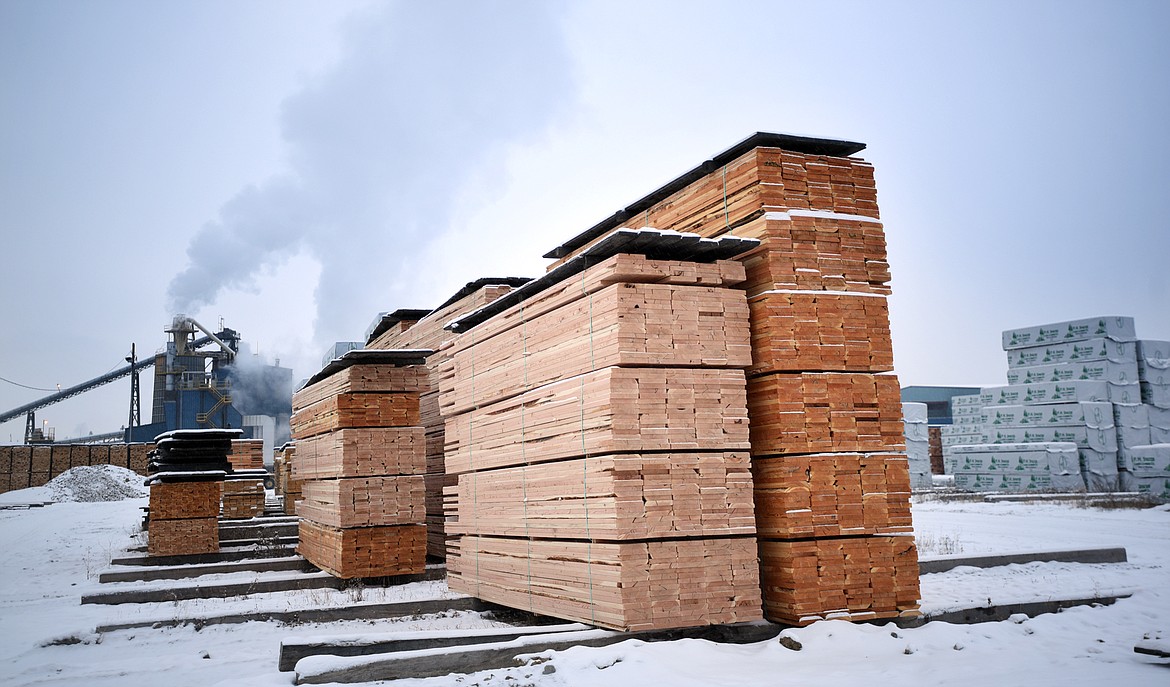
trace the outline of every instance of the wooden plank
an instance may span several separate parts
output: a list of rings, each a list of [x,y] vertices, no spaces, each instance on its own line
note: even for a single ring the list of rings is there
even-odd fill
[[[900,390],[896,376],[864,373],[777,373],[748,380],[748,407],[751,420],[752,456],[762,456],[799,453],[852,452],[894,452],[905,449],[901,413]]]
[[[759,548],[765,617],[772,621],[795,625],[806,625],[817,620],[837,618],[855,620],[916,616],[919,608],[919,586],[917,554],[913,536],[877,536],[873,537],[847,537],[792,541],[759,541]]]
[[[677,537],[704,537],[755,534],[749,455],[745,452],[713,453],[628,454],[592,457],[459,475],[446,529],[452,535],[480,535],[620,541]]]
[[[464,536],[448,554],[448,586],[453,590],[534,613],[620,630],[662,629],[753,621],[761,618],[760,593],[755,541],[751,538],[708,538],[665,541],[607,543]]]
[[[449,418],[446,423],[446,472],[455,473],[594,454],[634,451],[738,450],[748,448],[744,378],[742,370],[611,367],[557,382],[489,406]]]
[[[422,426],[407,427],[378,427],[343,429],[297,440],[290,462],[290,478],[297,480],[388,475],[422,474],[426,470],[425,439]]]
[[[346,579],[422,574],[425,570],[426,542],[426,525],[396,525],[342,529],[319,524],[308,520],[300,520],[298,552],[317,567],[339,578]]]

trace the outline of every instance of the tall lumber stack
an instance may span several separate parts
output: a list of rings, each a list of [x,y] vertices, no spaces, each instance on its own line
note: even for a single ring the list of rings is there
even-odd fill
[[[917,613],[919,593],[917,555],[911,533],[909,472],[905,455],[899,387],[893,366],[887,299],[890,275],[871,164],[853,156],[865,146],[848,142],[758,133],[545,255],[569,260],[619,226],[648,226],[715,237],[731,235],[758,238],[762,244],[736,258],[744,265],[751,320],[753,362],[748,371],[748,404],[765,611],[769,619],[796,625],[827,617],[864,619]]]
[[[223,479],[231,467],[227,457],[232,449],[232,441],[240,436],[242,430],[176,430],[162,434],[156,439],[156,447],[150,454],[150,467],[152,474],[146,481],[150,488],[148,519],[148,555],[159,556],[213,553],[219,550],[218,518],[220,513]]]
[[[424,349],[434,351],[427,359],[428,374],[420,393],[420,423],[425,430],[426,458],[425,491],[426,497],[427,549],[428,556],[441,559],[446,557],[446,539],[443,510],[443,487],[453,485],[453,478],[445,475],[443,462],[444,424],[439,411],[438,397],[439,393],[435,370],[447,356],[440,350],[441,344],[456,335],[443,329],[446,324],[492,302],[529,280],[525,278],[483,278],[467,284],[434,311],[403,309],[381,315],[367,336],[367,349]]]
[[[448,585],[454,590],[536,613],[623,630],[660,629],[747,621],[761,618],[750,468],[744,369],[751,363],[746,298],[736,287],[745,277],[741,266],[730,261],[668,260],[673,245],[687,255],[721,242],[696,243],[675,235],[625,233],[616,243],[648,241],[642,249],[664,259],[620,252],[576,261],[557,274],[531,283],[453,325],[465,333],[445,346],[446,358],[439,367],[440,408],[446,421],[446,471],[458,480],[449,490]]]
[[[424,438],[419,419],[419,392],[425,382],[424,351],[380,351],[354,350],[331,362],[294,395],[290,427],[297,448],[291,458],[291,478],[301,481],[302,499],[295,505],[300,521],[298,551],[313,564],[339,578],[347,579],[423,573],[425,567],[426,531],[423,504]]]

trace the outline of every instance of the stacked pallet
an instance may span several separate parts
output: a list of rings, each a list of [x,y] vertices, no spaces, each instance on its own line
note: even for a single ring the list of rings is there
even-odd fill
[[[872,165],[851,155],[864,145],[759,133],[547,254],[563,262],[589,249],[611,228],[623,225],[694,232],[708,238],[730,235],[760,239],[760,246],[740,255],[751,312],[753,362],[748,371],[748,406],[751,423],[751,450],[756,473],[805,475],[804,486],[757,489],[756,509],[772,522],[760,535],[767,618],[800,624],[816,617],[885,617],[917,613],[918,578],[907,564],[904,575],[893,576],[880,543],[896,533],[894,548],[913,558],[913,541],[908,535],[909,486],[898,381],[894,374],[887,299],[890,279],[883,227],[879,218]],[[893,583],[897,593],[826,596],[797,578],[797,542],[808,536],[817,537],[798,556],[821,556],[818,567],[827,579],[864,574],[873,591]],[[861,502],[895,504],[886,522],[871,520],[855,527],[859,485]],[[813,474],[827,475],[826,455],[857,466],[881,462],[885,468],[868,472],[856,466],[847,478],[838,466],[836,479],[814,479]],[[829,512],[851,523],[842,535],[819,535],[839,525],[814,526],[831,520]],[[820,505],[810,512],[801,493],[813,494]],[[846,558],[829,552],[848,545],[853,552]]]
[[[258,439],[249,439],[247,440],[236,440],[232,442],[232,451],[228,457],[234,471],[247,470],[264,470],[264,454],[263,441]]]
[[[581,261],[570,276],[523,288],[502,300],[497,313],[478,313],[455,324],[470,329],[443,348],[447,356],[438,369],[441,408],[446,419],[446,470],[458,480],[448,491],[448,533],[455,536],[448,555],[448,585],[454,590],[533,612],[622,630],[661,629],[760,619],[744,372],[750,361],[747,303],[743,293],[732,288],[743,279],[742,269],[730,262],[703,264],[620,253],[588,266]]]
[[[425,444],[426,472],[424,481],[428,556],[441,559],[446,557],[446,537],[443,513],[443,488],[453,484],[453,478],[445,475],[443,458],[444,426],[439,407],[436,369],[447,357],[440,349],[443,343],[455,335],[443,328],[446,324],[494,301],[529,280],[520,278],[484,278],[466,285],[435,310],[399,310],[381,315],[367,335],[367,349],[425,349],[435,351],[427,360],[427,379],[420,392],[420,420]]]
[[[327,366],[294,395],[291,429],[297,448],[290,458],[292,479],[301,481],[301,498],[295,505],[300,519],[298,551],[314,565],[343,579],[423,573],[426,540],[422,475],[426,467],[419,418],[419,392],[425,382],[424,358],[428,351],[381,351],[353,350]]]
[[[194,481],[158,482],[149,485],[148,556],[186,555],[217,552],[219,548],[218,517],[220,512],[221,482],[215,480]]]

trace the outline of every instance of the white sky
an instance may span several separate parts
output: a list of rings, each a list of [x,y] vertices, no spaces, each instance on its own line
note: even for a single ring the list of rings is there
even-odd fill
[[[2,378],[35,387],[71,386],[114,368],[135,341],[141,355],[157,350],[177,306],[213,328],[221,318],[261,354],[308,376],[333,340],[360,339],[378,310],[437,306],[467,281],[486,276],[537,276],[546,266],[541,254],[755,131],[781,131],[862,140],[874,165],[893,274],[892,320],[896,366],[902,385],[1003,384],[1007,365],[998,338],[1005,328],[1107,314],[1133,315],[1142,338],[1170,339],[1170,193],[1170,41],[1170,4],[1163,2],[545,2],[523,3],[320,1],[185,2],[0,0],[0,370]],[[37,413],[62,437],[115,430],[125,422],[129,382],[123,381]],[[0,410],[43,396],[0,380]],[[0,425],[0,441],[21,440],[23,420]]]

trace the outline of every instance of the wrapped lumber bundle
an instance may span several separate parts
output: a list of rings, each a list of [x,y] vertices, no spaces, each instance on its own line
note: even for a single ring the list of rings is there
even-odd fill
[[[546,254],[561,263],[587,253],[608,232],[621,226],[695,232],[705,237],[739,236],[759,239],[759,245],[736,256],[746,274],[742,286],[749,297],[752,363],[747,369],[752,461],[765,461],[768,474],[790,469],[793,477],[816,461],[824,476],[829,453],[844,464],[855,465],[860,454],[867,462],[889,461],[888,469],[866,468],[861,474],[901,475],[906,464],[899,387],[893,368],[888,306],[890,273],[872,166],[854,155],[866,146],[846,141],[757,133]],[[790,548],[762,546],[766,541],[830,535],[840,527],[866,538],[905,530],[910,498],[900,476],[862,489],[858,505],[857,467],[837,467],[841,480],[808,478],[808,485],[756,489],[756,511],[769,520],[761,536],[761,557],[792,556]],[[916,599],[888,595],[851,597],[844,616],[914,612]],[[795,623],[811,610],[773,601],[765,604],[768,619]],[[886,567],[873,567],[870,587],[882,586]],[[818,505],[801,509],[805,489]],[[765,559],[764,566],[784,566],[791,561]],[[843,612],[836,607],[821,609],[820,615]],[[879,522],[880,504],[884,504],[887,522]],[[767,599],[776,587],[764,586]]]
[[[422,364],[429,351],[386,351],[352,350],[330,363],[294,395],[291,428],[296,450],[291,454],[291,479],[300,481],[300,497],[295,506],[300,519],[298,552],[317,567],[343,579],[420,574],[425,569],[426,533],[422,470],[425,466],[419,414],[419,393],[427,382]]]
[[[725,243],[660,232],[627,232],[601,243],[590,259],[569,262],[559,272],[525,286],[451,326],[464,333],[444,347],[447,359],[439,368],[440,406],[446,419],[446,469],[458,482],[447,488],[448,533],[454,536],[448,555],[448,585],[454,590],[536,613],[622,630],[663,629],[754,620],[761,618],[743,368],[751,364],[746,296],[732,287],[742,281],[742,270],[722,259],[744,248],[741,239]]]
[[[446,535],[442,508],[444,423],[440,413],[437,369],[447,356],[440,349],[443,343],[456,335],[443,328],[447,323],[488,304],[529,280],[525,278],[483,278],[467,284],[435,310],[402,310],[381,314],[367,333],[367,349],[424,349],[434,351],[427,359],[426,370],[428,381],[420,392],[420,423],[425,450],[427,545],[428,556],[441,559],[446,557]]]

